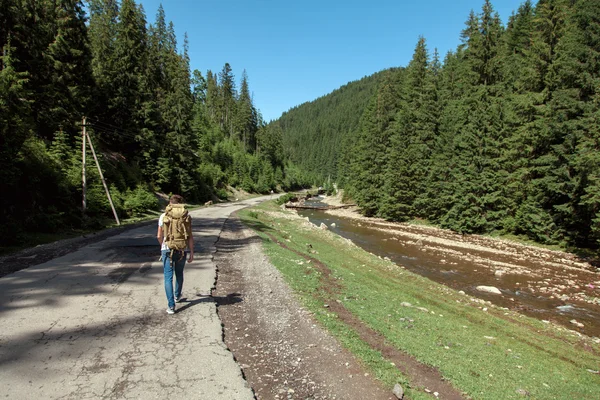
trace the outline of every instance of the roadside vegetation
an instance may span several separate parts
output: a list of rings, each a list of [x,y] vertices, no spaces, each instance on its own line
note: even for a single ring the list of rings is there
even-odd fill
[[[391,389],[395,383],[401,383],[410,399],[431,398],[430,388],[417,384],[418,378],[401,365],[396,365],[370,344],[361,327],[366,327],[382,337],[384,343],[413,357],[417,364],[433,367],[460,392],[474,399],[538,398],[543,399],[596,399],[600,397],[600,346],[593,339],[555,325],[542,322],[493,305],[438,284],[364,251],[346,240],[326,230],[319,229],[293,213],[282,210],[273,202],[240,212],[241,220],[256,231],[263,240],[265,252],[316,319],[361,360],[367,370]]]

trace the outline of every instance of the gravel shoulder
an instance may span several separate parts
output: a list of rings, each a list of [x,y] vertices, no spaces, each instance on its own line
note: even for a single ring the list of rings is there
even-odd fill
[[[214,259],[217,266],[217,282],[212,294],[218,305],[218,313],[224,328],[224,340],[241,367],[248,382],[253,389],[257,399],[386,399],[397,399],[392,393],[381,386],[375,379],[365,372],[355,358],[317,324],[309,312],[302,308],[276,268],[270,263],[262,251],[260,238],[243,226],[237,218],[233,217],[228,220],[221,234]]]

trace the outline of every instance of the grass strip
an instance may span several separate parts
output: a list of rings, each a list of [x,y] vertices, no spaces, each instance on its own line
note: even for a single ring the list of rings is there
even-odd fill
[[[600,349],[597,343],[570,330],[541,322],[489,304],[436,283],[366,252],[331,232],[316,228],[295,214],[279,209],[270,201],[239,213],[242,220],[262,237],[266,253],[307,307],[323,325],[335,335],[343,345],[355,354],[374,375],[391,388],[396,381],[404,386],[410,399],[431,398],[421,387],[413,383],[378,352],[361,340],[355,330],[343,323],[331,308],[325,307],[326,300],[340,303],[366,326],[383,336],[387,343],[411,356],[420,362],[436,369],[460,391],[475,399],[515,399],[527,397],[542,399],[600,399]],[[339,290],[329,300],[323,293],[320,272],[306,258],[315,259],[327,266]],[[276,242],[284,243],[288,250]]]

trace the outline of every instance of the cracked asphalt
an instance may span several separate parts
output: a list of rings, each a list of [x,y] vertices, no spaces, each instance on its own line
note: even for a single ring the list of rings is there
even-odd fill
[[[191,399],[254,399],[254,394],[244,378],[240,368],[223,341],[222,324],[217,314],[215,299],[209,296],[217,278],[213,256],[223,225],[232,212],[271,198],[266,196],[235,203],[221,204],[192,211],[194,240],[197,252],[194,262],[186,265],[183,298],[175,315],[167,315],[159,247],[156,241],[156,222],[118,234],[58,258],[0,277],[0,397],[19,399]]]

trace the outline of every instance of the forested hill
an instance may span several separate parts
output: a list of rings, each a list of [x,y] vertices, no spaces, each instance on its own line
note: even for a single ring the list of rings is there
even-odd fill
[[[412,60],[405,68],[386,75],[363,113],[356,133],[336,130],[344,117],[333,112],[338,104],[326,96],[318,106],[309,104],[282,119],[285,141],[292,150],[292,158],[308,171],[325,171],[333,176],[336,145],[344,135],[347,143],[341,150],[337,180],[365,214],[398,221],[422,218],[462,233],[500,232],[525,236],[542,243],[598,248],[600,237],[600,3],[596,0],[553,0],[525,1],[504,26],[489,0],[484,0],[481,12],[472,12],[467,18],[459,46],[442,59],[428,51],[425,38],[418,39]]]
[[[226,62],[221,71],[190,71],[187,36],[183,43],[177,44],[174,25],[168,22],[161,5],[152,23],[148,22],[143,8],[133,0],[90,0],[56,1],[2,0],[0,8],[0,194],[1,246],[27,242],[27,233],[64,231],[99,226],[112,219],[112,212],[92,156],[91,145],[95,148],[117,212],[121,219],[159,208],[155,192],[180,193],[191,203],[227,196],[226,188],[233,186],[252,192],[267,193],[273,189],[290,190],[303,183],[303,178],[287,168],[283,157],[281,132],[267,127],[252,100],[249,78],[244,71],[236,82],[232,67]],[[86,200],[84,208],[83,153],[86,157]],[[83,146],[83,126],[88,135]]]
[[[337,173],[338,159],[343,142],[348,133],[357,129],[360,118],[386,71],[382,71],[349,83],[332,92],[313,101],[302,104],[293,108],[286,112],[276,121],[272,123],[281,127],[282,131],[285,154],[293,163],[312,176],[315,182],[321,184],[330,177],[335,180]]]

